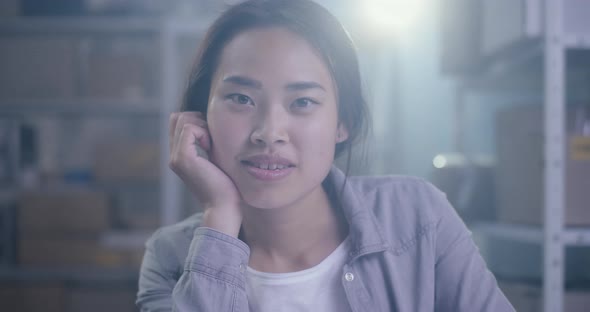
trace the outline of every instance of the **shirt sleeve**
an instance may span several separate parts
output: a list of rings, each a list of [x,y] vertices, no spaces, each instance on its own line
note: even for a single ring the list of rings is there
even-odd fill
[[[436,189],[436,195],[442,214],[436,226],[436,241],[435,288],[436,311],[485,311],[494,312],[515,311],[498,286],[495,277],[487,268],[486,264],[472,238],[471,233],[457,214],[442,192]]]
[[[245,287],[245,270],[249,256],[249,247],[240,240],[209,228],[200,227],[195,230],[184,265],[184,270],[179,278],[175,274],[175,269],[169,252],[173,247],[174,242],[166,239],[157,233],[148,241],[140,273],[138,298],[137,303],[141,311],[197,311],[201,312],[216,311],[220,312],[231,311],[248,311],[248,305]]]

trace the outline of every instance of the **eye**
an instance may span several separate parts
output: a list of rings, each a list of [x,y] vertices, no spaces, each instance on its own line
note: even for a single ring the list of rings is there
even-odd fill
[[[318,104],[318,102],[308,98],[301,98],[299,99],[298,99],[292,104],[294,108],[301,109],[307,108],[312,105],[314,104]]]
[[[250,97],[247,96],[242,94],[231,94],[226,97],[232,100],[234,102],[240,105],[246,105],[250,104],[250,106],[253,102]]]

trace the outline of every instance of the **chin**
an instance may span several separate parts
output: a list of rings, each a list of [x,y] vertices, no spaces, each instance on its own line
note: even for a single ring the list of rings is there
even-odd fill
[[[247,205],[252,207],[260,209],[278,209],[287,206],[296,200],[289,200],[289,196],[288,196],[267,190],[260,192],[254,192],[250,191],[241,192],[242,198]]]
[[[277,209],[281,207],[287,206],[288,204],[284,197],[282,198],[274,198],[274,196],[267,196],[263,197],[259,196],[247,196],[242,195],[244,202],[249,206],[255,208],[267,210],[265,209]]]

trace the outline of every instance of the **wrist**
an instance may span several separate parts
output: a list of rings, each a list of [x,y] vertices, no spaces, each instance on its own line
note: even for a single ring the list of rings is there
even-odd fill
[[[202,226],[211,228],[218,231],[231,236],[237,238],[238,236],[242,221],[241,213],[239,213],[239,208],[219,207],[209,207],[204,210],[202,221]]]

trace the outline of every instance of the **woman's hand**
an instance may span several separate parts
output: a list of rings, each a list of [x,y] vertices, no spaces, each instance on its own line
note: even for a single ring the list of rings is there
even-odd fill
[[[211,141],[206,121],[205,121],[201,112],[184,112],[170,114],[170,168],[180,177],[190,190],[204,206],[203,225],[236,237],[238,236],[242,220],[242,215],[240,207],[241,197],[233,181],[219,168],[207,159],[211,146]]]

